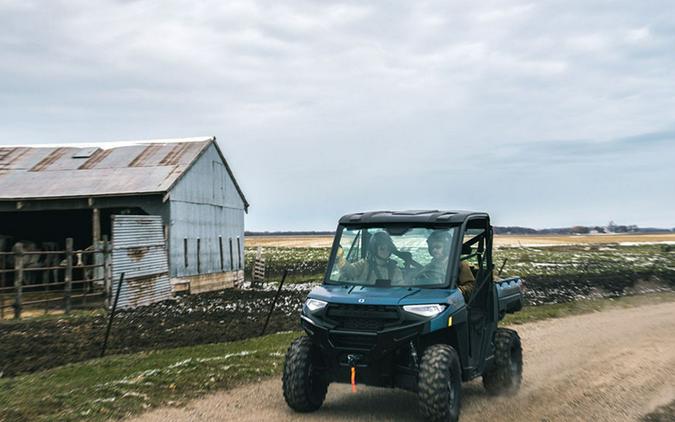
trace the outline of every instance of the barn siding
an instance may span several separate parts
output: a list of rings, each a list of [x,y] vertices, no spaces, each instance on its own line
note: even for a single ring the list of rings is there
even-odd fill
[[[223,249],[224,271],[230,271],[229,237],[233,239],[233,259],[234,269],[238,270],[237,236],[241,239],[243,255],[244,229],[244,203],[225,167],[214,145],[210,145],[206,150],[171,191],[169,202],[171,219],[170,224],[170,255],[171,277],[179,277],[218,272],[222,271],[220,258],[219,235],[223,240]],[[188,266],[184,266],[184,238],[188,243]],[[200,267],[198,272],[197,265],[197,239],[200,239]]]

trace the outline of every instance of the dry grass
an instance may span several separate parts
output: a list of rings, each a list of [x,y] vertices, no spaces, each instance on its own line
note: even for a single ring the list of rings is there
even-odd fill
[[[667,233],[663,234],[619,234],[597,235],[497,235],[494,242],[496,246],[535,246],[581,244],[602,244],[626,242],[639,243],[675,242],[675,233]],[[332,236],[323,235],[311,236],[247,236],[246,241],[246,247],[300,247],[323,248],[332,246]]]
[[[300,247],[323,248],[332,246],[333,236],[327,235],[319,235],[313,236],[302,235],[298,236],[246,236],[246,247],[255,247],[259,246],[268,247]]]

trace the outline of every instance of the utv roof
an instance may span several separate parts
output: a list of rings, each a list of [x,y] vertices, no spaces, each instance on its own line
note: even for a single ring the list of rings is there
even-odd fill
[[[340,219],[340,224],[358,224],[381,223],[416,223],[439,224],[455,224],[462,223],[470,217],[484,217],[489,218],[488,214],[484,212],[480,212],[461,210],[410,210],[406,211],[378,211],[347,214]]]

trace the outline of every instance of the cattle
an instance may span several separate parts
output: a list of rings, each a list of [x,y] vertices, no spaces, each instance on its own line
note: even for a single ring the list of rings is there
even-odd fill
[[[58,242],[41,242],[41,248],[44,253],[40,255],[40,267],[47,268],[42,273],[42,283],[47,284],[53,282],[55,283],[59,281],[59,270],[55,267],[58,267],[61,260],[61,254],[57,253],[59,250],[59,246]]]
[[[42,268],[41,263],[41,251],[36,242],[26,240],[22,240],[21,243],[25,254],[23,257],[23,267],[24,271],[23,276],[23,281],[25,285],[38,284],[39,278],[37,268]],[[15,243],[14,247],[16,247]]]
[[[97,286],[99,287],[103,285],[103,280],[94,280],[101,277],[98,274],[97,268],[93,268],[90,266],[97,264],[96,259],[97,249],[93,244],[84,249],[76,252],[75,254],[76,260],[74,264],[77,266],[82,267],[82,274],[81,278],[84,282],[83,288],[88,292],[92,290],[93,286]]]
[[[14,251],[18,243],[21,243],[24,254],[23,259],[23,285],[56,283],[64,281],[65,271],[67,262],[63,252],[62,245],[57,242],[48,241],[39,243],[29,240],[13,243],[8,236],[0,236],[0,250]],[[99,276],[96,268],[90,267],[97,263],[95,245],[91,245],[84,249],[73,252],[72,263],[72,282],[85,282],[80,285],[87,291],[91,290],[92,284],[98,286],[103,284],[101,280],[94,281]],[[14,255],[0,255],[0,268],[14,269]],[[0,286],[3,281],[7,285],[13,282],[13,272],[0,273]]]
[[[59,266],[60,256],[56,253],[59,249],[59,244],[56,242],[43,242],[39,245],[35,242],[28,240],[23,240],[13,244],[11,251],[15,251],[17,244],[21,243],[24,254],[23,259],[23,269],[24,267],[23,281],[25,285],[36,284],[45,284],[58,282],[59,280],[57,267]],[[5,259],[5,267],[9,269],[13,269],[15,264],[13,255],[8,257],[11,259]],[[43,268],[51,268],[51,270],[39,270]]]
[[[13,269],[13,262],[11,256],[0,254],[0,287],[6,287],[9,282],[10,278],[10,274],[1,270]],[[4,253],[11,252],[12,237],[10,236],[0,234],[0,253]]]

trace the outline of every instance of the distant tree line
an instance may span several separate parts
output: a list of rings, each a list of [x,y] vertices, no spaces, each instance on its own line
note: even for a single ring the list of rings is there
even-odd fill
[[[495,234],[562,234],[566,235],[575,234],[615,233],[654,233],[675,232],[675,228],[671,229],[650,227],[642,228],[635,225],[618,225],[611,222],[606,226],[584,226],[578,225],[570,227],[556,228],[548,228],[539,230],[523,227],[516,226],[502,227],[494,227]]]

